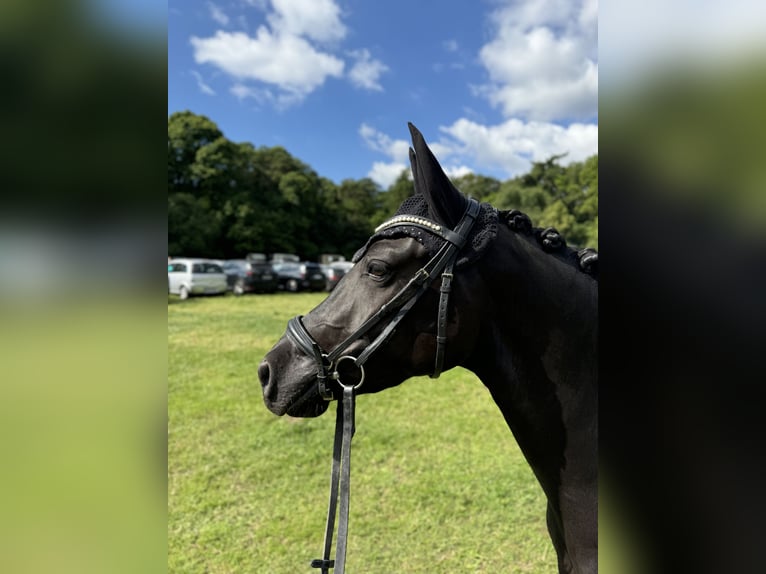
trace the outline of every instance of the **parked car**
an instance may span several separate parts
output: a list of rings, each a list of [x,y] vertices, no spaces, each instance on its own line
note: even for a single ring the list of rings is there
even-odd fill
[[[266,292],[270,293],[276,291],[278,284],[276,275],[272,268],[271,264],[264,262],[258,262],[241,259],[235,260],[228,260],[224,262],[223,269],[226,275],[228,287],[236,295],[253,292]]]
[[[291,253],[272,253],[270,259],[273,264],[290,262],[293,263],[301,263],[300,257],[298,255]]]
[[[291,292],[295,292],[303,290],[318,291],[325,289],[326,281],[326,277],[318,263],[308,262],[287,262],[283,263],[275,263],[272,267],[277,275],[280,288]]]
[[[268,261],[266,254],[262,253],[248,253],[245,258],[248,262],[265,263]]]
[[[354,263],[347,261],[336,261],[329,264],[323,265],[321,267],[327,278],[325,288],[328,291],[332,291],[340,280],[354,265]]]
[[[182,299],[186,299],[192,295],[209,295],[225,293],[228,289],[226,276],[221,266],[217,263],[209,259],[197,258],[177,258],[168,261],[168,289],[170,294],[177,294]]]
[[[336,262],[345,261],[345,256],[338,254],[330,254],[324,253],[320,255],[319,260],[320,264],[325,265],[331,264]]]

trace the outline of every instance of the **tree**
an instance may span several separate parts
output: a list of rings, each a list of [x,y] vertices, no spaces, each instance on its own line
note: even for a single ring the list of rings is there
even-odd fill
[[[584,162],[574,162],[565,167],[558,163],[564,155],[558,155],[541,162],[534,162],[529,172],[521,176],[503,182],[495,193],[488,196],[487,200],[500,209],[518,209],[526,213],[537,227],[555,227],[571,245],[597,247],[598,239],[598,155],[593,156]]]
[[[480,201],[487,201],[492,197],[497,194],[501,186],[501,182],[495,178],[473,173],[470,173],[453,179],[453,184],[463,193]]]
[[[216,242],[220,234],[220,221],[215,212],[211,210],[208,200],[204,198],[197,198],[188,193],[174,193],[168,199],[168,253],[173,256],[187,255],[192,256],[215,256],[211,248]]]
[[[335,188],[333,199],[327,202],[332,211],[333,231],[327,235],[332,235],[338,252],[350,257],[358,248],[362,246],[374,229],[372,222],[379,205],[381,193],[379,186],[369,178],[364,178],[360,180],[347,179],[342,181],[340,185]]]
[[[168,119],[168,248],[170,253],[228,258],[241,257],[250,252],[295,252],[304,258],[315,259],[322,253],[341,253],[349,257],[365,242],[376,225],[391,217],[402,202],[415,192],[409,170],[403,170],[394,183],[384,192],[369,178],[344,180],[338,185],[317,173],[282,147],[255,147],[249,143],[235,143],[225,137],[213,121],[203,116],[186,111],[172,114]],[[469,174],[455,179],[455,185],[465,193],[502,209],[520,209],[528,214],[536,225],[557,227],[570,244],[598,246],[598,156],[563,167],[558,162],[564,156],[553,156],[545,161],[533,163],[529,173],[501,182],[494,178],[477,174]]]
[[[294,157],[286,150],[280,146],[273,147],[261,147],[256,150],[254,160],[263,172],[269,177],[278,182],[282,175],[291,172],[295,172],[316,175],[309,166]]]
[[[218,129],[217,125],[206,117],[187,111],[173,113],[168,120],[168,179],[169,191],[192,191],[196,183],[190,169],[196,160],[197,152],[205,146],[223,137],[222,132]]]
[[[379,194],[379,203],[378,208],[372,218],[371,224],[373,228],[392,216],[403,201],[414,194],[414,184],[410,177],[410,170],[404,169],[400,174],[393,184],[386,191]]]

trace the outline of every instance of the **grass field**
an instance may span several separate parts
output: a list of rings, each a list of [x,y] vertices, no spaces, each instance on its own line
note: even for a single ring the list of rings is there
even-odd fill
[[[290,316],[309,311],[325,296],[321,294],[277,294],[180,300],[168,298],[168,571],[172,573],[309,573],[311,559],[320,557],[328,491],[335,407],[317,420],[274,416],[264,407],[256,374],[259,361],[281,335]],[[375,395],[360,395],[357,404],[357,430],[352,449],[351,508],[347,571],[353,574],[472,572],[479,573],[518,572],[555,573],[555,556],[545,526],[545,499],[500,413],[482,383],[468,371],[456,368],[437,379],[419,378]]]

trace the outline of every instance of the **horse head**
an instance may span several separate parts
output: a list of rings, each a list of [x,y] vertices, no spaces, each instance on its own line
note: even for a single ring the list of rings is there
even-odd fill
[[[258,370],[266,406],[275,414],[308,417],[322,415],[329,403],[323,399],[322,383],[327,385],[326,399],[332,391],[333,380],[322,381],[322,362],[333,376],[346,383],[359,384],[358,393],[377,392],[396,385],[413,376],[439,373],[463,362],[472,351],[481,320],[481,278],[474,266],[467,265],[482,254],[497,232],[497,211],[490,206],[470,200],[453,186],[417,129],[410,124],[413,147],[409,150],[415,193],[403,202],[395,216],[380,226],[353,258],[355,265],[323,302],[305,316],[292,320],[287,332],[264,358]],[[458,268],[459,276],[451,277]]]

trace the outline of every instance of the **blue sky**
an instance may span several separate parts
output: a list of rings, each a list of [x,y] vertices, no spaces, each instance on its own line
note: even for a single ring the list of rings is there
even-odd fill
[[[336,181],[370,176],[384,188],[407,166],[408,121],[412,121],[424,134],[444,167],[452,175],[474,172],[504,179],[527,171],[531,160],[543,160],[554,154],[569,152],[566,161],[580,161],[597,152],[598,136],[598,0],[475,0],[471,2],[452,0],[168,0],[168,113],[187,109],[213,119],[229,139],[267,146],[281,145],[322,175]]]

